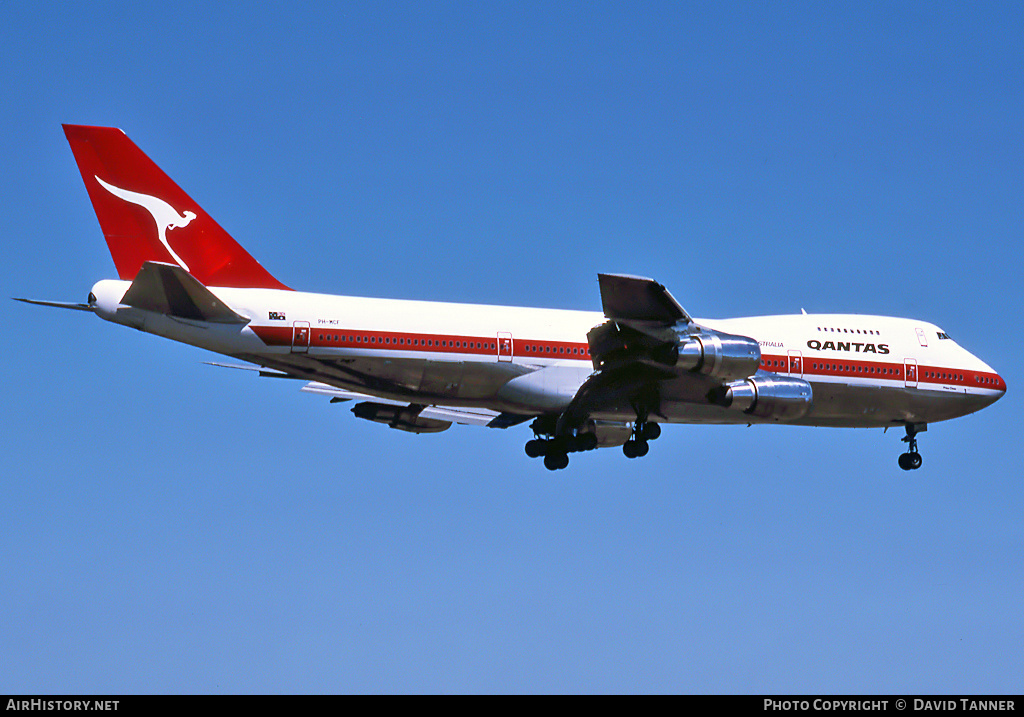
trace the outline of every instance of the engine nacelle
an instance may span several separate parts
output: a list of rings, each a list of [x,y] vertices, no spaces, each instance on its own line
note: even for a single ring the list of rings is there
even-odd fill
[[[801,379],[781,376],[756,376],[740,381],[736,381],[711,392],[708,398],[712,403],[728,408],[738,410],[750,415],[784,421],[796,420],[804,416],[810,408],[813,397],[812,387],[808,382]]]
[[[423,418],[418,415],[423,406],[399,406],[370,402],[363,402],[355,405],[352,409],[353,414],[360,418],[384,424],[392,428],[414,433],[435,433],[447,430],[451,425],[451,421]]]
[[[664,362],[678,369],[695,372],[726,380],[750,377],[757,372],[762,358],[758,342],[748,337],[705,330],[691,335],[682,335],[666,356]]]

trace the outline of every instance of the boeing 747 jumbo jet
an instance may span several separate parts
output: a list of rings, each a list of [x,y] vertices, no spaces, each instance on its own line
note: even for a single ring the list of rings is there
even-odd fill
[[[440,432],[457,423],[505,429],[528,421],[534,435],[524,449],[551,470],[567,468],[570,453],[618,445],[629,459],[644,456],[665,423],[778,424],[843,427],[905,427],[907,449],[898,459],[903,470],[921,467],[916,438],[929,424],[969,414],[997,401],[1007,389],[1002,377],[936,326],[919,320],[850,314],[808,314],[709,320],[692,318],[663,286],[648,278],[609,274],[598,275],[603,313],[320,295],[293,291],[272,276],[118,129],[65,125],[65,132],[120,277],[97,282],[82,304],[19,299],[31,303],[91,312],[106,320],[226,355],[262,376],[300,379],[304,391],[338,402],[353,401],[354,416],[413,433]]]

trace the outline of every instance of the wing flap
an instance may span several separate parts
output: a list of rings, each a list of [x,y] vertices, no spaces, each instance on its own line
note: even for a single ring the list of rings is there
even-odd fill
[[[378,397],[332,386],[319,382],[311,382],[302,387],[302,391],[317,395],[328,396],[337,401],[357,400],[370,402],[376,406],[384,406],[414,409],[416,417],[427,420],[481,426],[504,428],[529,420],[532,416],[524,416],[502,413],[488,409],[431,405],[427,406]]]

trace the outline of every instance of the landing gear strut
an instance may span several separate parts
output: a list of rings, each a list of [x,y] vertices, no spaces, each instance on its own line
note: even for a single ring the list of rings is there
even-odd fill
[[[649,442],[658,438],[661,434],[660,424],[647,422],[638,418],[634,425],[633,434],[630,440],[626,441],[623,445],[623,453],[628,458],[636,458],[645,456],[649,450]]]
[[[907,471],[918,469],[922,464],[922,459],[918,451],[916,434],[927,430],[927,424],[906,424],[906,431],[907,435],[901,440],[909,445],[907,452],[900,455],[898,462],[900,468]]]

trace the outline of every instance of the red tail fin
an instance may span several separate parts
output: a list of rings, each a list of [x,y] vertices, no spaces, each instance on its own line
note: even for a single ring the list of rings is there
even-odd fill
[[[119,129],[99,127],[64,125],[64,129],[121,279],[133,280],[145,261],[177,263],[203,284],[209,286],[288,289],[268,272],[179,187]]]

